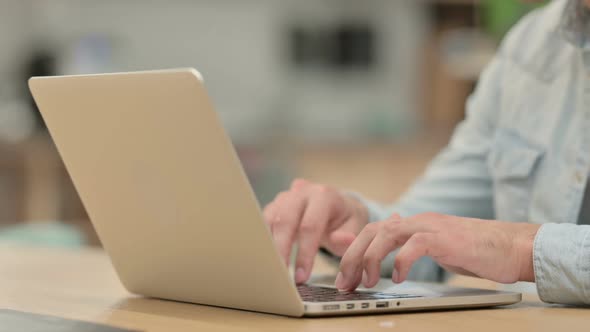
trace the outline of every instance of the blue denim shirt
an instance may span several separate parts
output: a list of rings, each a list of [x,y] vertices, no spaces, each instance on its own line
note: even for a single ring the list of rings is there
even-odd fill
[[[384,219],[394,212],[407,216],[428,211],[470,217],[542,224],[535,239],[533,257],[537,289],[542,301],[572,304],[590,304],[590,225],[578,225],[578,218],[590,172],[590,47],[587,21],[581,21],[581,2],[577,0],[555,0],[543,8],[526,16],[505,38],[498,53],[482,74],[475,92],[467,101],[467,118],[457,127],[449,144],[434,160],[423,175],[398,202],[390,206],[383,206],[368,200],[363,200],[369,209],[372,222]],[[425,279],[435,271],[435,266],[423,262],[412,270],[414,278]]]

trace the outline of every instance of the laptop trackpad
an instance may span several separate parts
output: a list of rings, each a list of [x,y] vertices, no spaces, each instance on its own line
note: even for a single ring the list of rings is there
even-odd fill
[[[436,297],[441,296],[444,294],[436,290],[436,286],[429,287],[430,284],[407,281],[400,284],[395,284],[389,279],[382,278],[375,287],[370,289],[362,287],[357,288],[358,291],[367,291],[388,293],[417,295],[427,297]],[[313,275],[309,282],[310,285],[314,285],[334,288],[335,276],[331,275]]]

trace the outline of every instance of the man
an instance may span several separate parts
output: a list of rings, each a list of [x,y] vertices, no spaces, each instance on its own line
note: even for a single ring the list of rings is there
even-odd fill
[[[264,209],[265,217],[280,253],[287,262],[293,243],[298,245],[295,270],[296,283],[305,282],[309,277],[315,255],[321,246],[342,259],[336,285],[340,289],[352,290],[361,284],[371,288],[379,280],[381,263],[388,254],[394,252],[395,258],[392,280],[398,284],[406,279],[412,265],[421,257],[428,256],[446,270],[505,283],[520,281],[535,281],[541,299],[548,302],[571,304],[590,304],[590,224],[590,203],[590,189],[585,194],[590,170],[590,0],[554,0],[542,9],[527,16],[512,30],[502,44],[497,55],[481,76],[478,87],[467,103],[467,117],[457,128],[449,144],[431,164],[421,179],[394,205],[385,207],[356,195],[346,194],[320,184],[297,180]]]

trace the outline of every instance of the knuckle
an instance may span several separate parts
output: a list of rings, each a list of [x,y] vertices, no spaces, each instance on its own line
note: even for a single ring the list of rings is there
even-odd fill
[[[427,212],[420,215],[421,217],[427,220],[434,220],[443,219],[444,215],[436,212]]]
[[[415,233],[411,238],[414,244],[421,246],[423,246],[427,244],[429,240],[429,234],[425,233]]]
[[[296,188],[301,188],[306,186],[310,183],[308,181],[302,178],[295,178],[291,183],[291,188],[298,189]]]
[[[271,218],[270,224],[276,229],[281,229],[288,224],[282,219],[284,218],[273,218],[272,220]]]
[[[394,233],[398,231],[400,227],[400,223],[399,221],[389,220],[385,222],[384,222],[382,226],[383,230],[387,232],[388,233]]]
[[[331,210],[345,209],[348,208],[347,203],[342,195],[335,191],[330,191],[328,192],[323,194],[325,198],[325,203],[329,208]]]
[[[273,215],[271,211],[269,210],[265,210],[263,213],[263,218],[266,223],[269,224],[273,223]]]
[[[402,218],[399,214],[395,213],[391,215],[387,220],[390,221],[395,221],[397,222],[402,220]]]
[[[276,215],[272,217],[271,218],[271,222],[273,226],[280,227],[286,226],[290,224],[291,223],[291,219],[289,215],[279,216],[281,215]]]
[[[278,209],[284,209],[287,205],[295,203],[304,197],[298,192],[294,191],[283,191],[277,195],[273,203],[276,204]]]
[[[332,194],[332,189],[328,186],[324,184],[317,184],[314,188],[316,192],[317,192],[324,195],[328,195]]]
[[[276,195],[275,202],[281,202],[286,200],[287,199],[288,199],[290,192],[288,191],[281,191]]]
[[[299,231],[304,234],[314,234],[318,231],[318,227],[317,223],[309,222],[305,222],[301,224],[299,228]]]
[[[333,211],[338,210],[340,206],[341,206],[337,200],[330,198],[329,198],[323,202],[324,207],[328,210],[326,211]]]

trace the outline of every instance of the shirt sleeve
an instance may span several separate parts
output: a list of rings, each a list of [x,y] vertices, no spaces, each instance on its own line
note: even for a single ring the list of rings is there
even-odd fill
[[[546,302],[577,305],[590,304],[590,225],[560,224],[543,224],[539,230],[534,240],[533,259],[537,290],[541,299]]]

